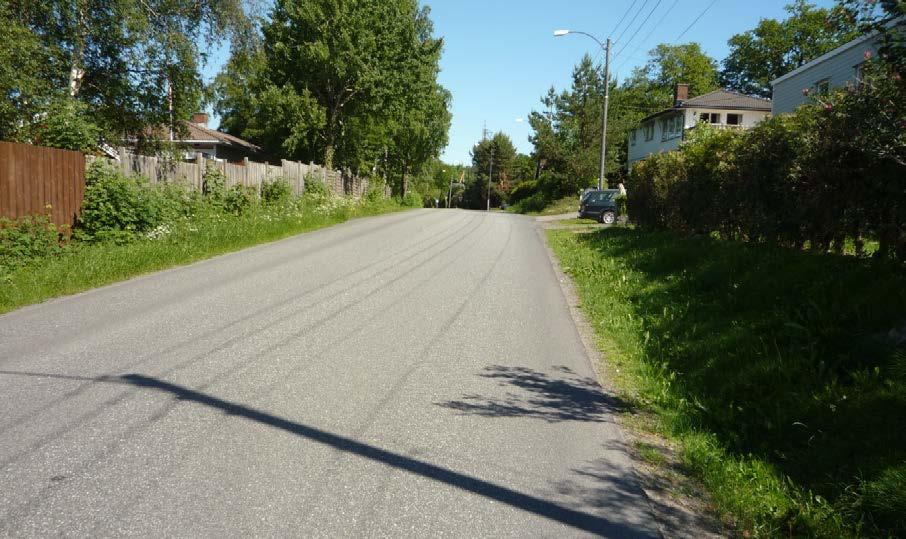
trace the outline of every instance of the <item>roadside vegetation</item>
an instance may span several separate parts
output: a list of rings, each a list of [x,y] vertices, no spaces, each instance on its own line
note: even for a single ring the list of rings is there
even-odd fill
[[[382,185],[372,189],[360,202],[351,198],[331,196],[326,187],[315,178],[308,178],[304,196],[294,196],[288,183],[279,179],[263,185],[260,191],[239,186],[227,188],[222,173],[211,168],[205,176],[205,190],[200,193],[178,184],[152,186],[139,176],[127,177],[98,160],[90,166],[86,180],[87,186],[80,219],[72,231],[58,229],[44,216],[25,217],[16,221],[0,220],[0,313],[53,297],[78,292],[141,274],[194,261],[342,222],[355,217],[380,214],[422,205],[421,197],[411,193],[402,200],[385,198]]]
[[[677,151],[655,154],[639,162],[630,173],[628,202],[634,222],[649,228],[669,229],[687,233],[718,233],[723,238],[841,253],[850,249],[857,255],[866,255],[869,247],[877,257],[906,261],[906,192],[902,183],[906,173],[906,84],[899,72],[900,66],[882,59],[873,59],[866,51],[860,84],[815,97],[815,104],[799,107],[795,112],[771,118],[746,131],[719,131],[701,125],[693,130]]]
[[[892,261],[796,251],[782,247],[627,228],[610,228],[587,235],[565,230],[549,231],[549,237],[565,271],[574,278],[584,309],[596,329],[610,369],[626,398],[649,418],[648,427],[678,442],[685,465],[708,487],[719,512],[744,536],[903,536],[906,532],[906,355],[906,272]]]

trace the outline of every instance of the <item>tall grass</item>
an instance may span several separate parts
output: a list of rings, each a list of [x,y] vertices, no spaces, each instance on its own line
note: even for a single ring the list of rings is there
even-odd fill
[[[164,224],[147,233],[140,239],[123,244],[112,241],[94,243],[74,241],[56,255],[35,258],[9,272],[0,272],[0,313],[57,296],[71,294],[150,272],[211,257],[257,244],[340,223],[355,217],[374,215],[405,209],[398,201],[378,198],[357,202],[337,197],[322,197],[280,206],[254,206],[239,215],[212,211]]]
[[[845,256],[812,254],[774,247],[625,229],[607,229],[591,235],[550,230],[550,241],[566,272],[573,276],[585,308],[622,378],[619,382],[636,405],[653,413],[658,430],[680,442],[684,462],[712,491],[719,510],[747,536],[905,536],[906,532],[906,384],[904,338],[906,318],[906,271],[900,266]]]

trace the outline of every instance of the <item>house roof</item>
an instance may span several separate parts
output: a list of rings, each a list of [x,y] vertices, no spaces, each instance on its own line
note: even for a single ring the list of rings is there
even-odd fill
[[[259,153],[263,151],[259,146],[239,138],[217,130],[211,129],[199,124],[184,120],[180,120],[181,128],[185,130],[184,135],[176,131],[174,133],[174,141],[185,143],[207,143],[223,145],[241,148],[253,153]],[[150,131],[153,137],[160,139],[165,139],[169,138],[169,133],[166,127],[159,127]]]
[[[187,135],[179,140],[182,141],[197,141],[212,142],[216,144],[223,144],[233,146],[241,147],[254,152],[260,152],[261,148],[247,141],[220,131],[214,130],[198,124],[187,121],[180,121],[187,130]]]
[[[875,39],[881,34],[877,31],[874,31],[867,34],[863,35],[832,50],[771,81],[771,85],[773,86],[798,74],[830,59],[856,46],[863,44],[867,41]],[[885,28],[891,28],[906,23],[906,17],[898,17],[886,23]]]
[[[640,121],[643,122],[670,112],[693,108],[725,109],[732,110],[742,110],[771,111],[771,99],[750,96],[737,92],[723,89],[719,89],[684,101],[674,106],[649,115]]]

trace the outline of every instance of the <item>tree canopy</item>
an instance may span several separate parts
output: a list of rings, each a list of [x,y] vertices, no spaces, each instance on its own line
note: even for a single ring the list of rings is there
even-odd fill
[[[450,120],[449,93],[436,82],[443,41],[434,37],[428,8],[420,8],[415,0],[278,0],[262,32],[259,44],[235,51],[217,81],[217,110],[223,117],[222,126],[229,132],[262,145],[268,152],[299,160],[313,160],[358,171],[378,170],[393,178],[400,194],[405,194],[409,177],[433,159],[446,144]]]
[[[730,52],[723,62],[719,81],[726,87],[746,94],[770,97],[772,91],[770,82],[853,38],[855,27],[845,18],[835,17],[833,10],[818,8],[805,0],[797,0],[785,8],[789,16],[785,20],[761,19],[754,29],[732,36],[728,42]]]
[[[0,11],[3,30],[0,57],[19,60],[11,65],[21,72],[10,77],[7,71],[0,72],[0,87],[9,101],[0,108],[0,132],[6,138],[14,138],[33,123],[38,112],[61,107],[52,103],[69,98],[85,104],[85,113],[107,136],[140,135],[150,126],[168,124],[172,113],[175,118],[185,118],[198,109],[202,100],[203,86],[200,70],[206,59],[206,49],[216,41],[241,37],[251,27],[241,0],[144,0],[140,2],[125,0],[8,0]]]

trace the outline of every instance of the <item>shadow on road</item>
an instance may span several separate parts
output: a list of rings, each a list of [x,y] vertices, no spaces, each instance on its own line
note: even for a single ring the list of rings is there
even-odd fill
[[[471,414],[489,417],[527,417],[553,422],[571,421],[598,422],[610,421],[611,415],[628,409],[626,404],[605,394],[595,379],[581,376],[565,366],[554,367],[555,374],[549,375],[529,368],[494,365],[487,368],[477,376],[495,380],[507,390],[503,397],[486,397],[474,394],[465,395],[460,400],[440,402],[436,405],[459,411],[464,414]]]
[[[92,378],[23,372],[0,371],[0,375],[9,375],[88,380],[106,383],[124,384],[170,394],[179,400],[192,402],[218,409],[228,414],[271,426],[321,444],[448,485],[561,523],[577,529],[610,537],[649,537],[645,532],[600,516],[573,509],[493,483],[420,460],[402,455],[323,430],[276,416],[263,411],[225,400],[178,385],[154,378],[138,374]]]

